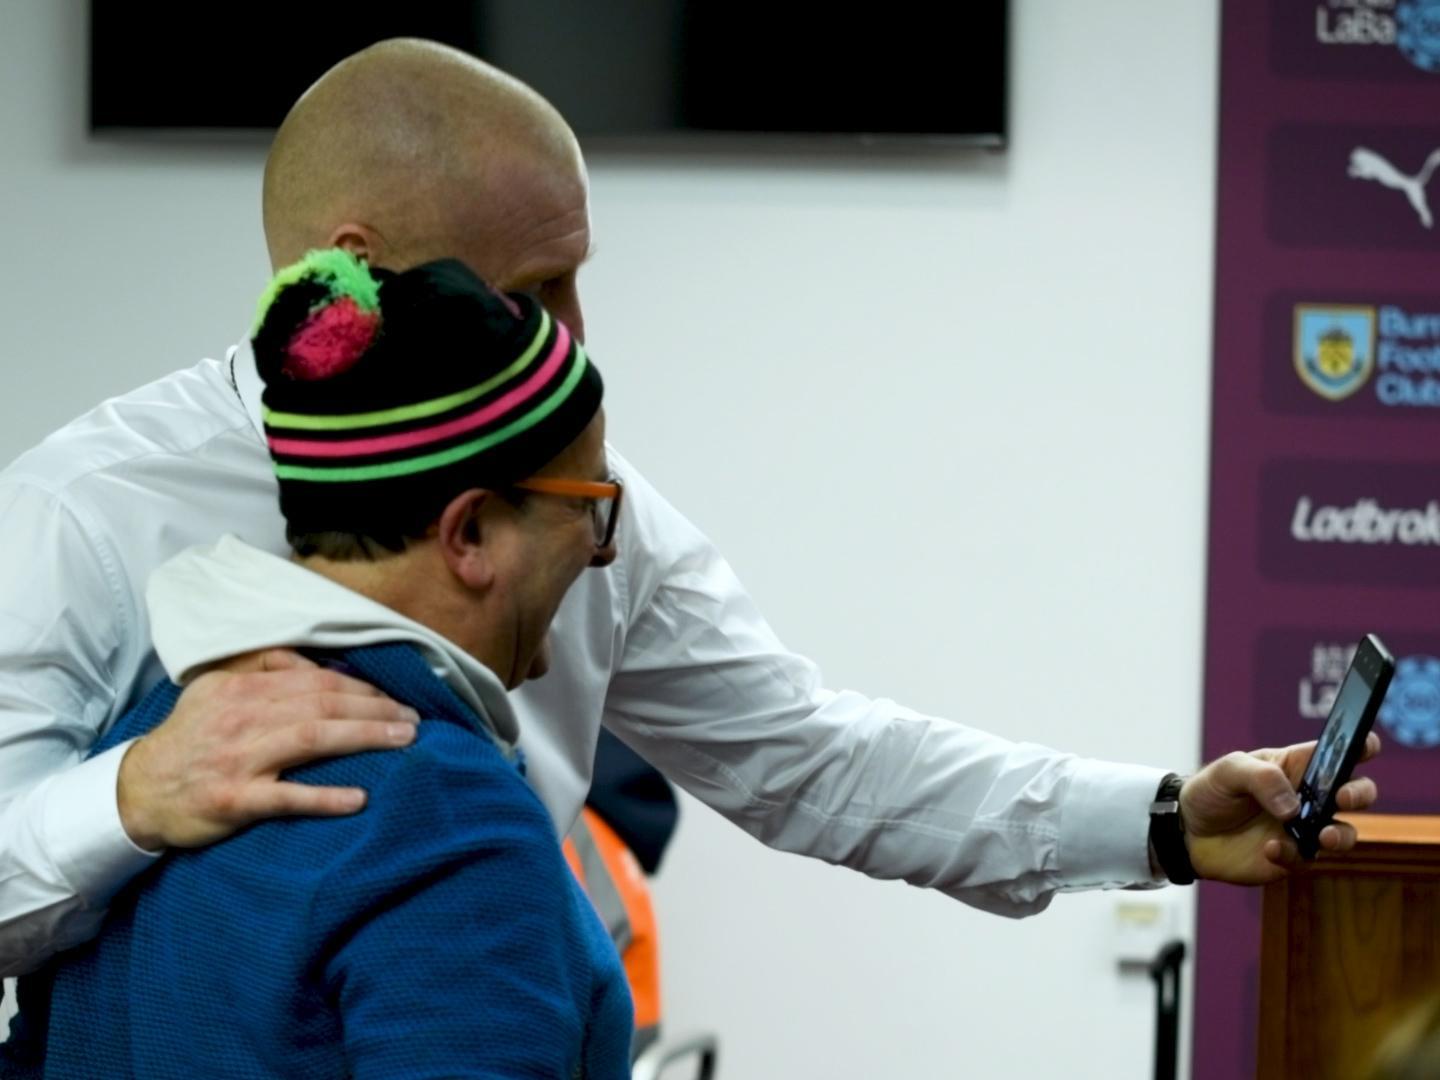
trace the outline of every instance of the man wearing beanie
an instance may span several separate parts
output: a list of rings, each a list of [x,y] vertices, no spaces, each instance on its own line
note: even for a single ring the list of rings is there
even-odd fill
[[[233,538],[183,553],[156,571],[147,593],[157,649],[169,676],[99,742],[96,752],[149,731],[169,714],[185,682],[212,668],[241,666],[258,650],[285,645],[372,683],[421,717],[412,746],[333,759],[292,769],[293,782],[364,787],[372,796],[363,815],[269,820],[210,847],[171,853],[116,898],[100,936],[22,983],[20,1016],[0,1059],[3,1075],[173,1077],[628,1076],[631,1027],[629,993],[610,939],[564,863],[548,813],[525,781],[516,715],[505,693],[546,668],[546,631],[563,595],[585,568],[610,561],[621,487],[607,479],[600,377],[576,339],[535,300],[499,296],[457,261],[430,262],[397,276],[336,251],[316,252],[279,274],[263,299],[253,342],[264,388],[265,424],[294,559],[281,559]]]

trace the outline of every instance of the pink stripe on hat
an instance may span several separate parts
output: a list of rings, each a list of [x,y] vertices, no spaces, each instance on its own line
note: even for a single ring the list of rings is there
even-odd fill
[[[441,424],[387,436],[335,441],[270,437],[268,441],[273,453],[299,457],[324,458],[372,455],[421,446],[474,430],[521,406],[546,386],[565,360],[570,350],[570,334],[564,324],[556,320],[556,339],[549,354],[539,368],[523,383],[477,411]]]

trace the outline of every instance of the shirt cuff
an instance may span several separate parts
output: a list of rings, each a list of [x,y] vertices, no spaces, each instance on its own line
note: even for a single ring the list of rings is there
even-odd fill
[[[1166,772],[1155,768],[1078,759],[1062,807],[1058,857],[1062,888],[1116,887],[1155,882],[1149,858],[1149,807]]]
[[[56,865],[76,894],[90,906],[104,907],[123,885],[157,859],[161,852],[149,852],[134,844],[121,823],[117,795],[118,773],[121,761],[134,740],[129,740],[50,778],[44,809],[44,838]]]

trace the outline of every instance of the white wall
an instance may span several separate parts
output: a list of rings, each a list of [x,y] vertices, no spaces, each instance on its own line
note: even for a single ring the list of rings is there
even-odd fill
[[[584,279],[590,344],[607,377],[612,434],[630,458],[721,545],[786,642],[820,660],[832,681],[1017,737],[1095,755],[1188,768],[1198,752],[1218,5],[1014,0],[1012,144],[1004,154],[773,156],[606,155],[591,160],[598,255]],[[729,1078],[932,1076],[1145,1077],[1150,1072],[1152,995],[1145,978],[1117,975],[1108,948],[1115,895],[1064,896],[1038,919],[1009,923],[929,894],[766,851],[692,801],[659,885],[670,1029],[718,1029]],[[260,146],[87,140],[84,128],[84,4],[79,0],[0,0],[0,238],[0,461],[96,400],[221,349],[244,330],[266,270],[258,226]]]

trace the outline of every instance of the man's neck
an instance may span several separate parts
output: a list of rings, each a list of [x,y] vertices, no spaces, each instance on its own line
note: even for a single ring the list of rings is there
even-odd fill
[[[504,682],[506,677],[499,665],[504,653],[484,616],[482,601],[460,589],[443,569],[434,567],[430,554],[412,546],[402,553],[376,560],[366,559],[336,560],[319,556],[293,557],[298,565],[337,584],[389,608],[443,636],[491,670]]]

